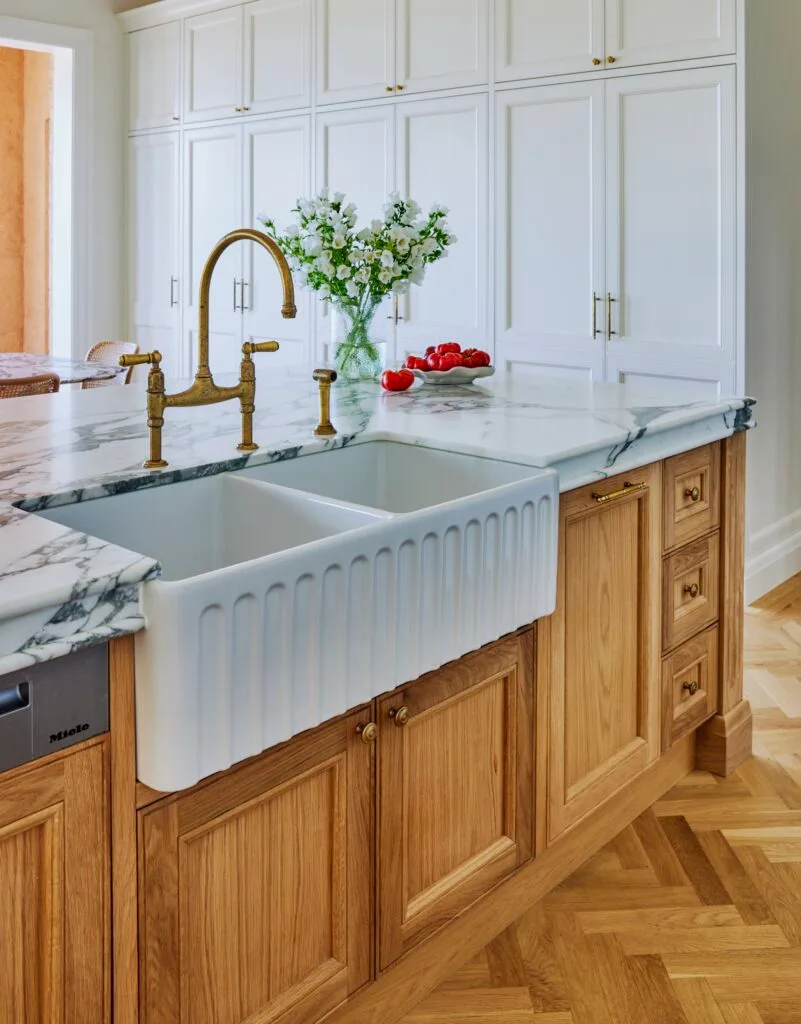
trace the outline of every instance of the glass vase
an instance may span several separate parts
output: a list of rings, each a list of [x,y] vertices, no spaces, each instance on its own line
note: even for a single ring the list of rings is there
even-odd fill
[[[332,303],[331,313],[332,323],[332,344],[335,369],[342,381],[373,381],[379,378],[383,368],[385,344],[371,337],[373,323],[380,301],[368,299],[350,304]]]

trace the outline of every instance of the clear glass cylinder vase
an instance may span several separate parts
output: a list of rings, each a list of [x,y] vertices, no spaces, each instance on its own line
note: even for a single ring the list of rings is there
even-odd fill
[[[342,381],[373,381],[379,378],[384,365],[385,343],[372,338],[373,323],[380,301],[368,300],[351,304],[331,303],[332,348],[335,368]]]

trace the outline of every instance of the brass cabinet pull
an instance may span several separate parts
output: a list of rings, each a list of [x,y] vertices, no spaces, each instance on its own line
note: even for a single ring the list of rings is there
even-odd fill
[[[376,722],[370,722],[364,725],[359,724],[356,729],[357,734],[359,735],[363,743],[370,745],[376,741],[378,733],[378,728]]]
[[[393,93],[395,90],[393,86],[388,85],[387,87],[386,85],[386,92],[389,93]]]
[[[617,58],[613,56],[608,56],[607,59],[607,63],[612,64],[616,63],[617,62]]]
[[[598,325],[598,303],[602,301],[602,298],[595,292],[593,292],[592,301],[592,332],[594,338],[603,332]]]
[[[592,497],[595,502],[599,504],[605,504],[628,496],[634,493],[640,492],[648,490],[648,484],[642,482],[634,484],[625,483],[623,488],[606,494],[593,492]]]
[[[694,599],[699,596],[700,590],[699,586],[696,582],[691,584],[686,584],[684,587],[684,593],[688,595],[690,598]]]
[[[593,58],[591,63],[595,66],[598,66],[602,64],[602,60],[599,58]]]
[[[410,713],[408,707],[404,705],[399,708],[392,708],[389,712],[389,717],[397,727],[404,727],[409,723],[410,717]]]
[[[608,292],[606,301],[607,307],[607,339],[609,340],[618,333],[613,330],[613,305],[617,300]]]
[[[686,498],[690,499],[693,503],[697,503],[700,500],[701,494],[700,490],[697,486],[692,488],[687,488],[684,493]]]
[[[688,692],[692,696],[696,695],[700,688],[699,683],[696,681],[688,682],[690,681],[684,683],[682,689]]]

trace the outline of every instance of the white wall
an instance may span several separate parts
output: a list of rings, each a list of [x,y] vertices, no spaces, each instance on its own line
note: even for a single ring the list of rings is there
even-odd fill
[[[124,52],[122,31],[113,11],[113,0],[0,0],[0,15],[91,30],[94,34],[93,173],[86,186],[91,198],[91,231],[89,242],[87,337],[74,339],[76,347],[80,352],[99,339],[121,337],[125,323],[124,259],[125,247],[124,159],[126,130],[124,102]]]
[[[747,327],[747,391],[757,399],[758,428],[749,437],[747,599],[754,599],[801,570],[801,115],[801,63],[798,59],[798,42],[801,37],[801,2],[797,0],[770,0],[772,18],[764,19],[764,0],[749,0],[747,7],[747,188],[748,192]]]

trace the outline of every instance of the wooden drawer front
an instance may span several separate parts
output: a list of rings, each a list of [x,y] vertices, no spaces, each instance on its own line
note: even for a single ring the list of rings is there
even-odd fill
[[[716,443],[664,461],[664,496],[665,508],[664,529],[664,549],[668,551],[695,539],[718,527],[720,516],[720,445]]]
[[[663,588],[663,651],[670,650],[717,620],[719,611],[719,535],[715,534],[705,539],[685,547],[667,558],[664,563]]]
[[[662,674],[662,748],[664,752],[677,741],[700,726],[703,722],[718,710],[719,699],[718,650],[718,628],[712,628],[684,645],[672,655],[663,661]]]

